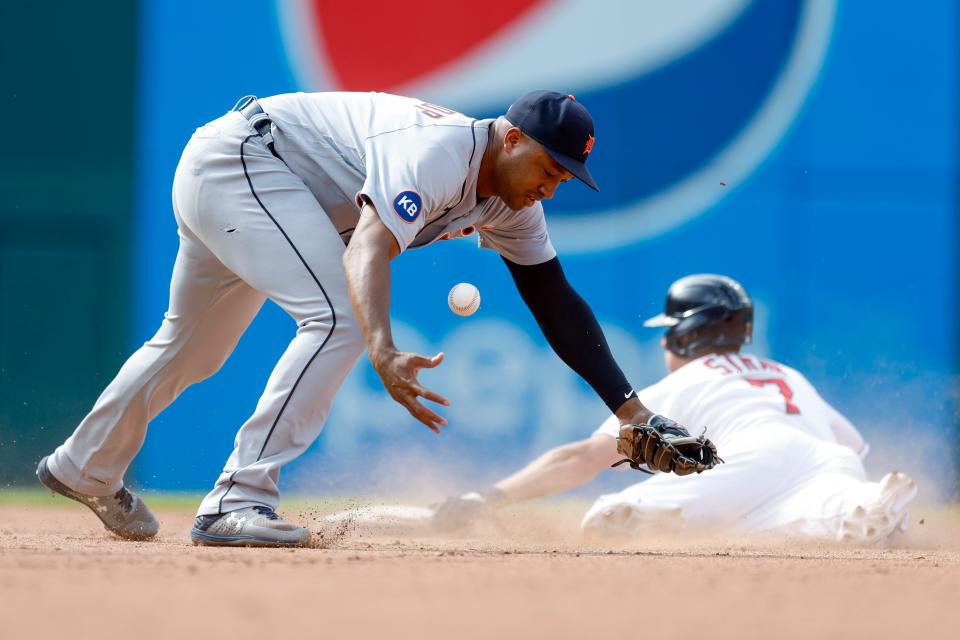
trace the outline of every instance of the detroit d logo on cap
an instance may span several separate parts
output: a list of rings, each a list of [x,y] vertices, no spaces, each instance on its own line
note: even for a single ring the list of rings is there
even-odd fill
[[[422,201],[420,196],[414,191],[403,191],[396,196],[393,202],[393,207],[395,211],[402,220],[407,223],[413,223],[420,215],[422,208]]]

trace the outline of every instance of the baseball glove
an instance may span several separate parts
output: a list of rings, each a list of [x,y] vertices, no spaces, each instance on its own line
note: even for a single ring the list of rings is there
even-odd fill
[[[612,466],[627,463],[634,469],[650,473],[654,471],[671,472],[681,476],[705,471],[724,461],[717,455],[716,445],[702,435],[698,437],[691,436],[687,430],[674,421],[659,415],[653,415],[647,424],[641,425],[628,424],[621,427],[617,441],[617,450],[626,457]],[[648,469],[641,467],[644,463]]]

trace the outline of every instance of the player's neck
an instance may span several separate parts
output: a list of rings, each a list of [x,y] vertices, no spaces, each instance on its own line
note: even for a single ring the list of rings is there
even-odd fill
[[[479,167],[476,192],[478,198],[487,198],[495,195],[494,186],[494,166],[496,161],[497,141],[499,136],[497,134],[497,120],[490,123],[488,129],[487,144]]]
[[[666,365],[669,372],[672,373],[690,363],[700,359],[708,355],[737,355],[740,353],[739,349],[729,350],[731,349],[710,349],[702,351],[690,356],[680,356],[671,352],[666,352]]]

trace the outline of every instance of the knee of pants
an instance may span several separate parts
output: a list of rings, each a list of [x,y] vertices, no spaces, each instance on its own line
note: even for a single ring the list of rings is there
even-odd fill
[[[344,314],[343,316],[338,316],[334,326],[328,317],[322,316],[307,318],[299,322],[298,333],[309,332],[314,332],[325,337],[332,330],[331,340],[336,342],[337,348],[348,350],[357,356],[365,349],[365,340],[357,322],[352,316]]]
[[[201,382],[211,377],[219,371],[228,358],[229,354],[218,354],[210,353],[191,356],[195,363],[191,368],[191,383],[194,384]]]
[[[156,334],[144,344],[144,349],[158,353],[160,358],[169,358],[168,370],[178,372],[186,383],[193,384],[204,380],[215,374],[224,364],[235,346],[236,341],[225,342],[205,339],[201,333],[200,337],[192,331],[193,327],[184,322],[182,318],[167,316]]]

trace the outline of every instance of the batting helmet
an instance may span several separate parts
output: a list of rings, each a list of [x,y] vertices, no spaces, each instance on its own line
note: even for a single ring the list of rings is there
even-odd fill
[[[751,299],[740,283],[726,276],[711,274],[697,274],[684,277],[676,281],[670,286],[666,300],[665,312],[651,318],[644,322],[645,327],[668,327],[666,335],[667,349],[682,357],[694,356],[715,347],[736,347],[750,342],[753,316],[753,307]]]

